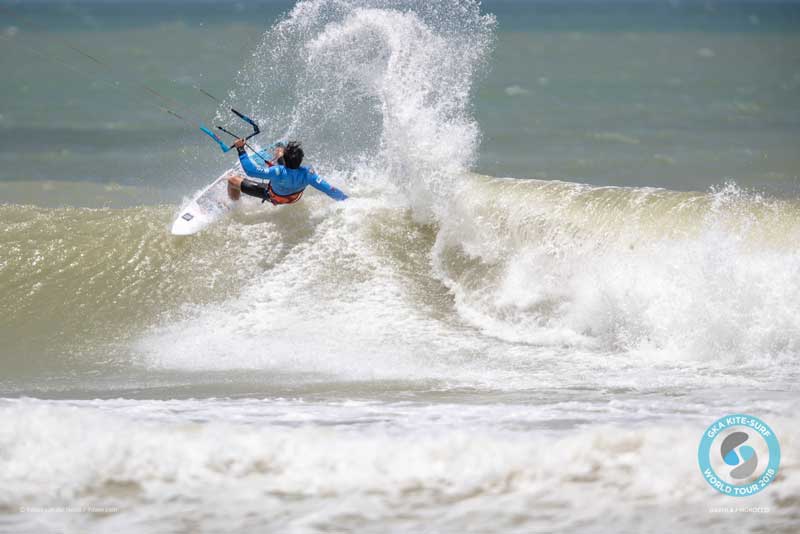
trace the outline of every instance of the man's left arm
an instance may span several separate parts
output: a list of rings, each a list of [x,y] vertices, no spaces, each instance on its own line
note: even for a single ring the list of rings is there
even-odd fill
[[[345,193],[330,184],[321,177],[314,173],[309,172],[309,182],[311,186],[327,195],[337,201],[343,201],[349,198]]]

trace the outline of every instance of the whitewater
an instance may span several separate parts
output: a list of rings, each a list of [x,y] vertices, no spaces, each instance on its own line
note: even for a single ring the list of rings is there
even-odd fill
[[[305,0],[267,31],[239,73],[226,103],[242,103],[276,137],[303,139],[318,171],[352,196],[342,204],[311,191],[291,209],[273,209],[249,200],[227,220],[190,239],[167,235],[178,205],[101,208],[0,204],[0,356],[0,532],[551,532],[796,531],[800,522],[799,399],[796,386],[800,375],[800,201],[772,196],[730,182],[702,191],[588,185],[531,176],[493,177],[474,172],[482,132],[471,108],[476,84],[490,73],[497,21],[472,1]],[[778,477],[769,489],[735,504],[710,488],[697,467],[697,446],[705,428],[721,415],[748,412],[770,422],[784,451]],[[756,507],[765,513],[715,513],[724,506]],[[229,122],[221,105],[217,119]]]

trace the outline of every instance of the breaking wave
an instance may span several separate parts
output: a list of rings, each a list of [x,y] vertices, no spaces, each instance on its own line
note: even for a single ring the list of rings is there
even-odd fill
[[[470,175],[480,134],[470,110],[470,94],[492,47],[494,21],[469,0],[434,3],[355,0],[308,0],[300,3],[265,35],[231,98],[248,103],[263,124],[288,126],[271,134],[302,138],[320,173],[346,185],[354,199],[337,205],[313,193],[289,210],[253,206],[191,240],[166,236],[173,209],[148,207],[122,210],[48,209],[20,206],[1,206],[0,286],[3,290],[1,332],[10,341],[1,351],[34,355],[15,366],[75,365],[62,356],[93,354],[93,361],[138,362],[153,367],[187,369],[283,369],[369,377],[459,376],[471,382],[487,380],[488,370],[513,351],[525,363],[556,352],[635,355],[639,361],[665,360],[793,362],[800,348],[800,208],[796,201],[766,198],[729,184],[711,192],[682,193],[650,188],[619,188]],[[500,384],[521,373],[517,365],[506,366]]]

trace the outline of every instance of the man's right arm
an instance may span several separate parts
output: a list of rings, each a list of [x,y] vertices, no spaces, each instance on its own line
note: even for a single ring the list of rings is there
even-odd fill
[[[253,162],[246,152],[243,147],[237,147],[237,151],[239,156],[239,160],[244,171],[249,176],[264,179],[270,179],[275,176],[275,172],[270,172],[274,167],[265,168],[257,165]]]

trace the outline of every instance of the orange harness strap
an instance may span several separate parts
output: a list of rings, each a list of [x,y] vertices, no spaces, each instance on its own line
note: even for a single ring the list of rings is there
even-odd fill
[[[282,205],[291,204],[297,202],[302,197],[304,190],[301,190],[297,192],[286,195],[280,195],[273,191],[271,184],[268,184],[267,189],[268,200],[274,205]]]

